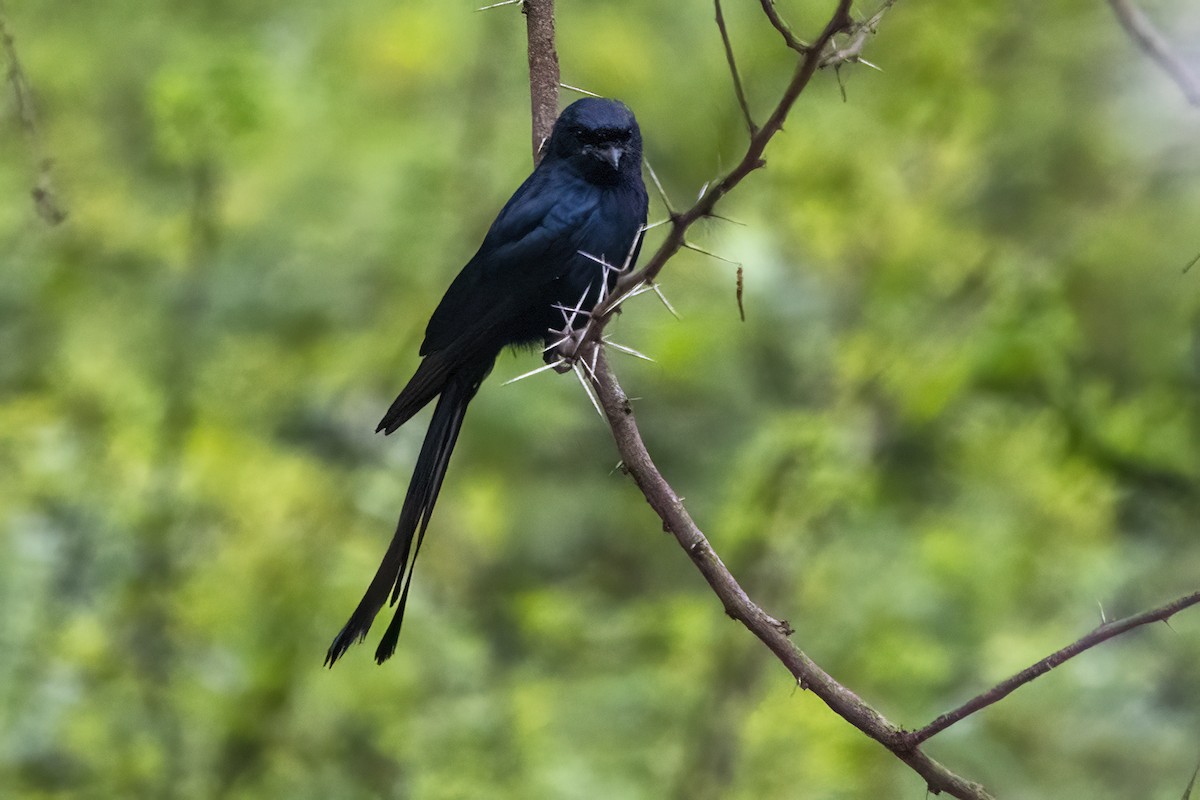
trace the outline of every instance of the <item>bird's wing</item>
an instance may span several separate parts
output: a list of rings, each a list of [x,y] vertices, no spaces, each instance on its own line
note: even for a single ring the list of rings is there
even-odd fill
[[[520,315],[539,295],[545,285],[561,276],[578,249],[581,232],[598,206],[597,193],[573,181],[555,180],[556,173],[548,172],[550,180],[540,179],[543,173],[539,170],[517,191],[497,217],[478,251],[454,280],[431,317],[421,351],[425,355],[506,336],[503,326]]]

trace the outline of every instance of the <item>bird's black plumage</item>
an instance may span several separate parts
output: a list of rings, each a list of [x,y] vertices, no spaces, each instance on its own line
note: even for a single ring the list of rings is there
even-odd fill
[[[555,125],[541,162],[499,213],[478,250],[453,281],[428,322],[419,367],[376,428],[390,434],[432,400],[438,398],[391,543],[365,595],[328,650],[325,662],[331,666],[353,642],[362,640],[389,596],[398,608],[375,653],[380,664],[394,652],[403,617],[413,568],[467,408],[503,347],[548,341],[552,330],[564,328],[565,314],[555,305],[589,308],[599,299],[601,286],[616,279],[597,259],[618,267],[636,255],[647,214],[647,196],[641,176],[642,140],[636,121],[629,109],[617,101],[588,97],[565,108]]]

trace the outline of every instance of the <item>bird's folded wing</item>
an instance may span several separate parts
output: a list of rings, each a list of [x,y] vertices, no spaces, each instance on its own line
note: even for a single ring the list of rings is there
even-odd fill
[[[418,412],[444,389],[453,374],[465,364],[483,361],[491,362],[500,348],[494,346],[498,334],[517,310],[513,298],[503,297],[455,330],[445,346],[426,354],[415,373],[391,405],[375,429],[390,434]]]
[[[560,277],[572,262],[579,245],[581,234],[596,208],[595,198],[586,194],[576,197],[574,192],[560,192],[556,202],[545,196],[554,192],[530,195],[523,201],[524,185],[497,219],[479,250],[454,280],[431,317],[421,349],[421,355],[428,355],[485,337],[505,321],[520,315],[541,294],[546,284]]]

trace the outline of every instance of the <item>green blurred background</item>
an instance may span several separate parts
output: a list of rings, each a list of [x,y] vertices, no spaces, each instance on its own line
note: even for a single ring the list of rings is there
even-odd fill
[[[424,552],[397,657],[379,668],[361,646],[329,672],[320,660],[377,566],[404,494],[425,416],[386,440],[371,429],[413,368],[427,315],[531,163],[523,19],[514,5],[478,14],[469,2],[9,1],[7,21],[34,92],[67,222],[48,227],[28,199],[37,170],[8,85],[0,106],[0,789],[3,797],[354,798],[924,798],[921,779],[801,690],[764,648],[729,618],[616,464],[610,437],[570,375],[499,384],[537,364],[531,354],[505,355],[471,410]],[[865,53],[883,72],[856,67],[818,75],[758,171],[719,210],[742,225],[713,220],[692,232],[697,243],[744,264],[746,322],[738,321],[733,266],[685,251],[663,274],[679,323],[650,296],[633,301],[611,332],[658,363],[613,357],[660,466],[752,597],[792,624],[805,651],[895,721],[914,728],[1097,625],[1196,589],[1200,568],[1200,269],[1182,270],[1200,250],[1200,115],[1132,45],[1102,0],[900,2]],[[1191,611],[1093,650],[933,740],[930,754],[1007,798],[1180,798],[1200,751],[1200,613]],[[745,140],[709,2],[561,3],[557,13],[564,81],[626,100],[640,117],[649,157],[679,206],[740,155]],[[751,102],[762,119],[795,63],[753,1],[725,8]],[[1189,0],[1145,3],[1195,65],[1200,9]],[[814,33],[831,3],[780,2],[797,31]]]

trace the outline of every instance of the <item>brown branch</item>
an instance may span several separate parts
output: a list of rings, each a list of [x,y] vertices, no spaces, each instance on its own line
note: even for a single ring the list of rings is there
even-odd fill
[[[774,0],[761,0],[762,9],[771,23],[782,36],[788,47],[804,55],[809,51],[810,47],[795,36],[788,25],[780,16],[774,5]]]
[[[694,206],[679,214],[669,209],[671,228],[665,242],[642,268],[622,276],[609,298],[591,311],[591,321],[568,357],[589,365],[590,382],[579,367],[575,369],[586,388],[590,384],[610,426],[624,467],[662,521],[664,529],[673,534],[721,601],[728,616],[740,622],[765,644],[789,670],[801,688],[810,690],[851,725],[877,741],[924,778],[931,793],[978,800],[991,798],[982,786],[964,779],[926,755],[919,746],[935,734],[1084,650],[1139,625],[1165,619],[1200,600],[1199,592],[1152,611],[1108,624],[919,731],[910,733],[895,725],[817,665],[789,639],[793,631],[786,621],[774,618],[753,602],[728,570],[651,459],[638,430],[632,406],[608,364],[601,338],[603,326],[630,292],[652,283],[667,261],[687,244],[684,235],[692,223],[712,214],[716,203],[753,171],[766,163],[761,158],[770,139],[778,132],[796,100],[819,67],[860,60],[862,47],[894,0],[886,0],[874,17],[856,25],[848,18],[849,0],[841,0],[825,29],[811,48],[804,48],[802,60],[766,124],[756,132],[750,123],[719,3],[715,0],[720,28],[739,96],[752,133],[744,157],[725,177],[704,189]],[[530,30],[531,91],[535,110],[534,134],[541,129],[535,115],[540,103],[556,97],[557,83],[537,82],[532,24]],[[827,53],[834,35],[847,30],[852,34],[848,46]],[[766,0],[762,3],[774,25],[773,6]]]
[[[527,29],[532,121],[532,144],[535,164],[541,160],[541,148],[550,135],[558,113],[557,108],[560,73],[555,41],[554,0],[525,0],[522,9],[526,17]]]
[[[764,152],[771,139],[780,131],[792,107],[819,67],[825,50],[836,33],[850,29],[853,23],[849,15],[850,0],[839,0],[837,7],[821,34],[797,65],[795,72],[766,122],[750,139],[743,157],[724,178],[710,183],[693,206],[681,213],[671,212],[670,229],[666,238],[653,255],[642,267],[621,277],[609,298],[594,309],[585,337],[580,343],[599,340],[604,326],[618,308],[623,297],[642,283],[652,283],[669,259],[686,244],[685,233],[690,226],[701,219],[712,216],[716,203],[755,170],[765,166]]]
[[[609,300],[593,309],[588,337],[580,343],[583,361],[595,364],[593,384],[626,469],[662,521],[665,529],[673,534],[724,605],[726,613],[749,629],[781,660],[802,687],[813,691],[837,714],[880,743],[922,776],[931,792],[978,800],[991,798],[982,787],[960,777],[926,755],[908,740],[906,733],[825,672],[790,640],[792,630],[786,621],[774,619],[748,597],[691,518],[681,500],[655,467],[641,438],[631,405],[608,365],[602,346],[596,343],[605,322],[617,308],[623,295],[645,283],[651,283],[666,263],[686,243],[684,235],[690,224],[712,214],[716,203],[754,170],[764,165],[763,154],[772,137],[779,132],[794,103],[823,61],[823,54],[836,33],[850,29],[849,0],[841,0],[815,45],[804,50],[804,56],[765,125],[752,133],[745,155],[729,174],[706,189],[694,205],[683,213],[671,213],[671,229],[666,240],[643,268],[622,277]],[[718,22],[737,87],[739,83],[717,1]]]
[[[1179,87],[1191,105],[1200,107],[1200,77],[1181,59],[1172,50],[1168,43],[1145,14],[1126,0],[1109,0],[1109,4],[1115,13],[1121,25],[1143,52],[1163,69]]]
[[[31,145],[37,175],[35,184],[31,191],[37,213],[49,224],[56,225],[66,219],[67,215],[58,200],[51,171],[54,162],[46,154],[29,83],[17,54],[15,43],[8,29],[4,5],[0,1],[0,45],[8,63],[7,78],[12,87],[18,117]]]
[[[1104,624],[1082,638],[1039,661],[957,708],[940,716],[927,726],[909,734],[912,744],[918,745],[966,717],[1002,699],[1019,687],[1033,680],[1077,655],[1107,640],[1138,627],[1154,622],[1165,621],[1181,610],[1200,603],[1200,590],[1152,610]]]
[[[591,383],[610,426],[625,468],[664,524],[688,554],[725,607],[726,613],[755,634],[786,666],[802,688],[811,690],[844,719],[883,745],[923,777],[930,791],[970,800],[990,800],[990,795],[980,786],[962,778],[935,761],[908,740],[908,735],[819,667],[790,640],[792,630],[786,622],[771,617],[748,597],[692,520],[682,502],[657,469],[645,448],[629,401],[607,363],[603,347],[598,342],[604,323],[619,305],[620,296],[645,283],[650,283],[669,259],[685,245],[684,234],[691,224],[712,213],[716,202],[754,170],[764,165],[762,154],[773,135],[781,130],[787,114],[822,62],[822,54],[835,34],[852,26],[848,12],[851,0],[841,0],[817,42],[806,53],[766,124],[752,134],[745,155],[729,174],[706,190],[692,207],[680,214],[671,213],[671,229],[666,241],[643,268],[622,277],[609,300],[593,309],[587,336],[575,343],[575,355],[590,366]],[[534,105],[545,88],[533,84]],[[576,370],[583,381],[583,370]]]
[[[928,756],[910,741],[907,734],[823,670],[792,642],[790,624],[769,615],[748,597],[688,513],[683,503],[655,466],[640,435],[631,404],[612,372],[602,349],[596,356],[596,390],[625,468],[662,521],[664,528],[676,538],[723,604],[726,614],[740,622],[769,648],[792,674],[800,686],[811,691],[847,722],[884,746],[920,775],[934,795],[945,792],[953,797],[986,800],[991,797],[980,785],[965,780]]]
[[[715,14],[716,23],[721,35],[727,60],[734,85],[735,93],[751,138],[755,136],[758,130],[757,126],[753,120],[741,80],[737,68],[734,54],[722,11],[720,0],[714,0]]]

